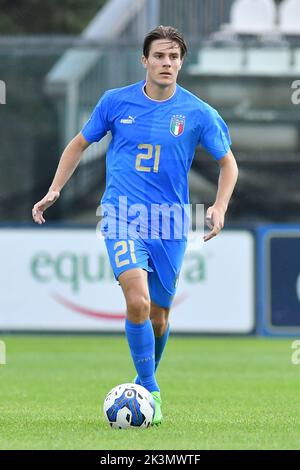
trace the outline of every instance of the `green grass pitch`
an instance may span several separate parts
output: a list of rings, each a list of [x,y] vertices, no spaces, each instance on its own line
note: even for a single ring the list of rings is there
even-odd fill
[[[125,338],[121,336],[0,336],[6,342],[7,364],[0,367],[0,449],[100,449],[104,450],[125,449],[161,450],[166,449],[300,449],[300,410],[299,389],[300,367],[291,363],[292,340],[282,339],[199,337],[170,337],[158,375],[163,400],[164,422],[161,426],[142,430],[137,429],[121,430],[111,429],[105,421],[102,412],[102,406],[105,395],[115,385],[132,380],[134,371]]]

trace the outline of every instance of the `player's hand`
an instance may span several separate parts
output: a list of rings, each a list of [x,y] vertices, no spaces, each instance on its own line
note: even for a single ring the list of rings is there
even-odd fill
[[[43,212],[56,202],[60,195],[60,191],[49,191],[43,199],[42,199],[34,205],[32,211],[32,215],[33,219],[36,223],[41,224],[45,223],[45,220],[43,216]]]
[[[224,226],[225,210],[219,207],[214,205],[214,206],[209,207],[206,214],[206,223],[208,227],[211,231],[203,237],[203,238],[205,242],[211,239],[217,235],[221,231]]]

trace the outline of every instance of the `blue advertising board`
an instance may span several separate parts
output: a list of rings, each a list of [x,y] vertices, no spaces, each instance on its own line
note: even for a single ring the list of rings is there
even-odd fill
[[[300,334],[300,226],[273,226],[275,225],[258,229],[257,246],[257,259],[258,327],[258,332],[262,334],[271,335],[296,335]]]

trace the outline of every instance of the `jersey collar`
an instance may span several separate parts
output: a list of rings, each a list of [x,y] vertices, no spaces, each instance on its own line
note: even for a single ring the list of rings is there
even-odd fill
[[[169,102],[173,100],[177,94],[178,88],[178,86],[177,83],[174,91],[172,95],[168,98],[164,100],[156,100],[151,98],[146,94],[145,89],[146,81],[145,79],[142,83],[142,92],[144,96],[145,97],[150,101],[154,103],[164,103]]]

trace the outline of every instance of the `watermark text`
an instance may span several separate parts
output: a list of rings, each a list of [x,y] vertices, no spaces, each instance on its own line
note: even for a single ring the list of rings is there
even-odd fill
[[[149,203],[148,205],[140,204],[136,204],[128,205],[127,196],[119,196],[117,205],[107,204],[105,203],[97,208],[96,215],[100,217],[100,221],[97,225],[97,237],[100,233],[107,238],[113,239],[118,238],[122,239],[131,238],[156,239],[177,240],[186,239],[195,232],[203,234],[205,225],[204,204],[173,204],[161,203],[163,204]]]
[[[296,80],[292,82],[291,88],[296,91],[292,92],[291,100],[294,105],[299,105],[300,103],[300,80]]]
[[[300,340],[296,340],[292,342],[291,348],[295,351],[292,353],[291,360],[292,364],[297,365],[299,365],[300,363]]]
[[[6,104],[6,85],[4,81],[0,80],[0,104]]]
[[[6,346],[4,342],[0,340],[0,365],[5,365],[6,363]]]

